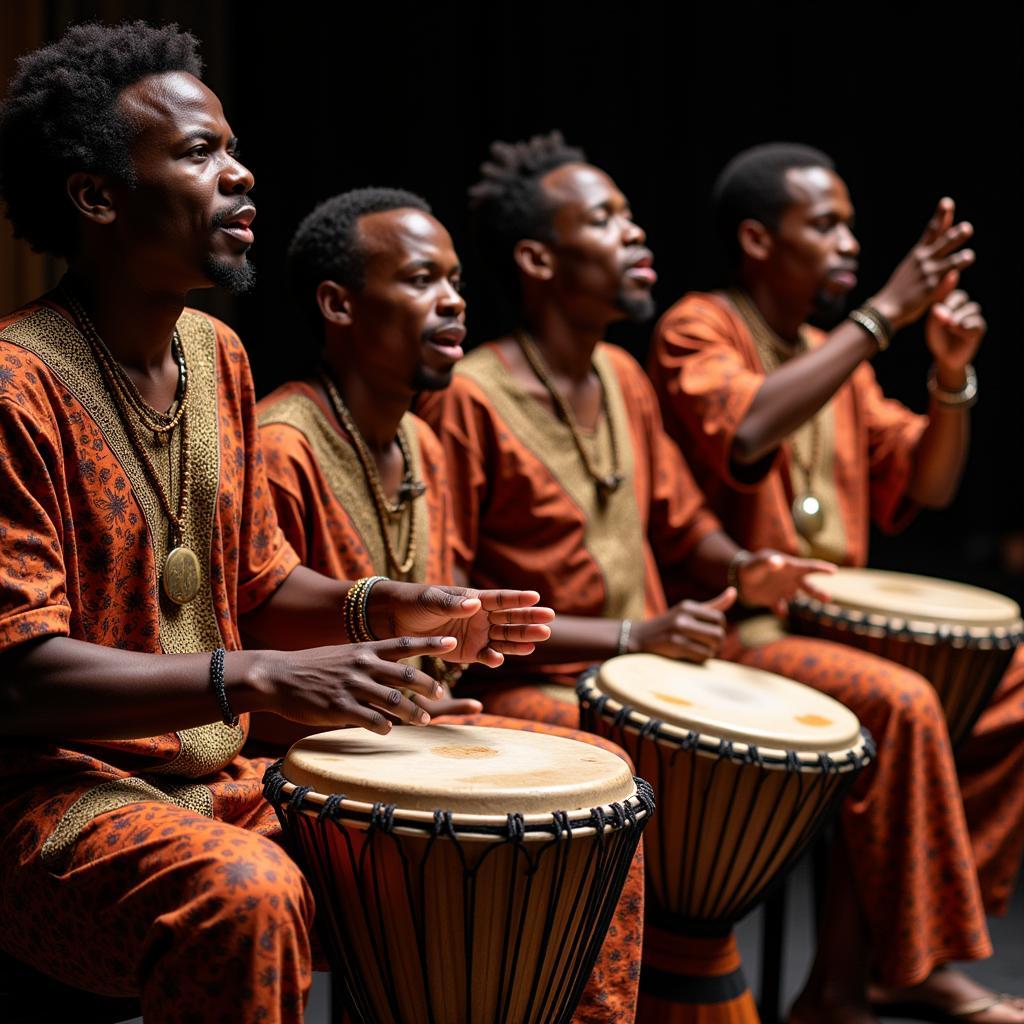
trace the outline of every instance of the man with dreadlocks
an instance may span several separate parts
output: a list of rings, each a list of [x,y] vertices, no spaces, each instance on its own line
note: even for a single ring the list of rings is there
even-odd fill
[[[259,452],[251,379],[241,343],[223,324],[183,307],[187,291],[217,283],[244,289],[251,281],[252,174],[242,165],[218,98],[201,82],[196,40],[172,27],[137,24],[73,27],[60,41],[22,59],[0,115],[0,187],[16,232],[39,249],[67,259],[70,272],[55,292],[0,320],[0,901],[0,948],[73,985],[113,995],[140,993],[146,1021],[300,1021],[310,978],[312,899],[298,869],[279,848],[276,816],[260,795],[263,764],[240,757],[250,711],[269,711],[310,726],[361,726],[383,734],[392,728],[382,709],[406,723],[425,724],[430,716],[399,688],[436,698],[437,682],[398,660],[420,654],[495,664],[547,637],[548,610],[531,608],[535,594],[470,592],[387,581],[358,589],[302,567],[278,527]],[[360,632],[393,639],[350,644],[341,609],[356,599]],[[243,634],[269,649],[242,651]]]
[[[465,302],[460,293],[462,268],[449,234],[421,197],[396,189],[362,188],[327,199],[303,220],[289,246],[287,265],[295,324],[295,377],[259,402],[258,413],[267,473],[282,529],[304,564],[342,580],[382,574],[406,580],[452,582],[452,521],[444,451],[430,427],[410,411],[417,392],[436,392],[448,386],[465,336]],[[628,1021],[634,1016],[640,957],[643,898],[642,854],[639,849],[601,953],[573,1018],[578,1022]],[[622,750],[597,736],[542,722],[479,714],[479,701],[463,699],[430,708],[436,717],[444,706],[444,720],[560,735],[602,746],[625,758]],[[280,740],[280,718],[254,724],[255,734]]]
[[[497,281],[505,284],[516,316],[511,333],[476,350],[457,366],[451,385],[419,406],[445,445],[454,513],[456,571],[470,581],[533,581],[558,613],[549,647],[512,671],[484,681],[476,671],[465,673],[457,691],[480,698],[486,711],[575,725],[579,718],[572,687],[583,668],[619,653],[642,651],[698,662],[715,655],[724,635],[724,614],[738,593],[747,602],[771,607],[793,594],[810,571],[831,569],[827,563],[762,550],[737,559],[740,551],[708,510],[677,449],[664,432],[653,391],[642,369],[622,350],[602,342],[608,324],[626,317],[642,320],[652,316],[653,258],[619,188],[556,133],[515,144],[496,144],[471,197],[481,249]],[[663,971],[694,974],[693,964],[705,956],[708,972],[725,979],[720,990],[728,1011],[754,1012],[744,985],[725,995],[739,975],[735,948],[726,941],[695,945],[686,970],[680,942],[647,931],[644,957]],[[680,566],[716,598],[707,602],[685,600],[668,609],[657,566]]]
[[[853,206],[829,156],[804,145],[768,144],[739,153],[721,173],[713,191],[716,220],[733,287],[725,291],[688,294],[663,315],[656,329],[649,367],[669,431],[684,450],[711,504],[738,541],[860,566],[867,562],[869,525],[895,532],[921,508],[947,505],[956,491],[968,447],[968,411],[977,394],[971,361],[986,331],[980,308],[957,286],[961,271],[974,262],[970,223],[955,223],[953,200],[942,199],[921,238],[878,292],[827,334],[806,325],[812,314],[838,317],[855,282],[859,245],[852,232]],[[914,673],[851,649],[779,635],[771,643],[746,628],[737,634],[742,661],[811,683],[852,707],[879,744],[874,791],[903,794],[899,807],[880,797],[846,802],[842,825],[854,878],[853,924],[826,926],[818,963],[794,1019],[818,1020],[825,1001],[862,1008],[843,1019],[868,1020],[864,1003],[867,968],[887,987],[874,992],[875,1001],[904,1003],[894,1017],[915,1011],[981,1023],[1024,1021],[1024,1001],[996,996],[945,964],[992,954],[983,913],[1006,913],[1024,850],[1024,652],[1020,652],[969,738],[957,751],[958,787],[944,723],[932,723],[922,743],[908,744],[892,725],[917,705],[931,722],[932,688]],[[927,314],[926,341],[934,359],[929,412],[921,417],[882,395],[869,361],[898,330]],[[665,567],[669,594],[687,582]]]

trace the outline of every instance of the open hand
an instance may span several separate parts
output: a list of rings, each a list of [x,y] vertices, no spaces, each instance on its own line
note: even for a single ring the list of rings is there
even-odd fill
[[[829,601],[829,595],[818,587],[808,582],[806,578],[811,573],[833,573],[837,570],[833,564],[820,560],[794,557],[771,549],[760,549],[750,555],[739,568],[737,576],[741,598],[745,604],[769,607],[781,614],[785,613],[788,601],[799,591],[803,591],[818,600]]]

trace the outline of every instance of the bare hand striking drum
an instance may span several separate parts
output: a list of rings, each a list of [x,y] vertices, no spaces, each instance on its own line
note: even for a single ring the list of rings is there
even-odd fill
[[[422,1024],[569,1021],[597,957],[641,835],[655,807],[649,785],[632,777],[625,761],[604,750],[571,739],[496,728],[439,725],[425,729],[399,728],[384,737],[354,729],[308,736],[266,772],[265,793],[278,812],[291,849],[316,892],[321,933],[336,977],[341,979],[349,1013],[366,1024]]]
[[[650,779],[659,803],[659,815],[646,834],[645,851],[648,908],[638,1022],[757,1022],[757,1012],[743,976],[732,928],[799,857],[861,768],[874,756],[873,744],[851,711],[833,699],[806,686],[760,670],[714,659],[696,666],[645,654],[620,656],[583,675],[578,685],[582,727],[613,740],[630,754],[637,769]]]
[[[956,744],[966,737],[994,691],[1024,633],[1020,607],[1009,598],[974,586],[921,576],[870,569],[841,568],[833,575],[819,574],[807,578],[831,596],[828,604],[801,595],[790,606],[790,630],[799,634],[851,645],[872,652],[919,672],[935,686],[946,713],[951,740]]]

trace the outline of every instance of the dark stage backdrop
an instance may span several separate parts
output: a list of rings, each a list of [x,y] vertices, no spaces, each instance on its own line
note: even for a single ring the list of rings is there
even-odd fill
[[[874,563],[976,581],[1020,594],[1024,571],[1013,537],[1024,524],[1021,310],[1022,251],[1021,98],[1024,14],[1017,8],[986,16],[968,4],[942,19],[932,3],[892,5],[878,18],[861,5],[783,4],[770,5],[584,4],[255,4],[153,0],[49,0],[23,6],[41,14],[46,38],[82,18],[176,20],[203,38],[211,85],[220,93],[256,179],[258,291],[239,301],[197,294],[196,302],[225,316],[243,333],[261,392],[278,382],[295,329],[283,314],[278,287],[285,245],[299,219],[319,200],[349,187],[373,183],[400,186],[423,193],[450,229],[466,260],[471,339],[484,340],[491,314],[485,282],[476,274],[467,236],[463,198],[489,142],[557,128],[612,174],[628,196],[657,256],[661,309],[687,290],[715,286],[707,195],[716,172],[735,150],[773,138],[804,141],[832,153],[857,205],[857,230],[863,246],[860,300],[872,293],[916,238],[939,197],[949,193],[976,227],[979,261],[964,283],[983,304],[991,327],[978,364],[982,400],[974,412],[975,444],[960,496],[950,510],[924,514],[898,541],[877,538]],[[925,408],[928,356],[920,328],[905,330],[876,366],[885,390],[917,409]],[[642,359],[648,331],[629,327],[611,335]]]

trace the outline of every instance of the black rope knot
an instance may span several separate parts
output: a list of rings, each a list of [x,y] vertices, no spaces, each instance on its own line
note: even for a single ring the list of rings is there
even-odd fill
[[[557,810],[552,813],[552,819],[553,833],[556,838],[566,835],[571,836],[571,826],[567,812],[563,810]]]
[[[268,802],[275,804],[279,803],[281,799],[281,792],[287,781],[281,771],[284,759],[280,758],[266,768],[263,778],[263,793]]]
[[[626,725],[629,720],[633,710],[631,706],[627,705],[623,705],[615,715],[613,721],[615,726],[622,728]]]
[[[792,750],[785,751],[785,770],[789,773],[799,773],[801,767],[801,763],[797,752]]]
[[[433,813],[433,836],[438,836],[445,835],[451,838],[456,838],[452,813],[447,810],[441,810],[435,809]]]
[[[827,775],[838,773],[839,769],[839,765],[829,753],[825,752],[821,752],[818,756],[818,761],[823,773]]]
[[[700,737],[699,733],[693,730],[689,730],[683,739],[680,745],[681,750],[686,751],[692,750],[694,748],[698,745]]]
[[[719,740],[718,751],[719,758],[724,759],[733,760],[735,756],[734,753],[734,746],[733,741],[724,738]]]
[[[372,807],[370,815],[369,829],[378,829],[389,835],[394,830],[394,818],[396,809],[396,805],[392,804],[386,804],[382,802],[375,802]]]
[[[591,808],[591,821],[595,829],[599,834],[603,834],[606,822],[606,816],[603,807]]]
[[[642,739],[654,739],[659,735],[663,724],[662,720],[655,718],[650,718],[639,728],[639,734]]]
[[[510,841],[520,842],[524,839],[525,833],[525,824],[522,815],[518,813],[509,813],[507,816],[507,834]]]
[[[319,820],[329,819],[337,821],[341,814],[341,806],[345,798],[344,794],[332,794],[327,797],[318,815]]]
[[[290,800],[291,808],[296,811],[301,810],[304,803],[312,788],[307,786],[297,786],[291,795]]]

